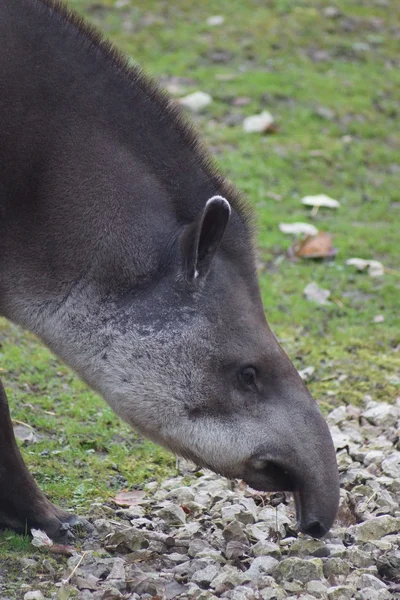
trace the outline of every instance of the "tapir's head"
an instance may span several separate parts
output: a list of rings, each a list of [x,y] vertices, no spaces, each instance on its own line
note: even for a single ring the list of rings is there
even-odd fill
[[[336,516],[339,494],[338,473],[334,449],[328,427],[303,382],[266,323],[255,272],[251,244],[233,240],[237,227],[232,221],[230,204],[218,195],[209,200],[198,218],[178,232],[173,249],[168,249],[164,271],[155,284],[125,304],[124,315],[115,319],[115,325],[120,321],[121,335],[110,342],[96,373],[96,386],[120,415],[147,436],[194,461],[228,477],[241,478],[256,490],[271,491],[285,490],[294,492],[300,530],[319,538],[329,530]]]

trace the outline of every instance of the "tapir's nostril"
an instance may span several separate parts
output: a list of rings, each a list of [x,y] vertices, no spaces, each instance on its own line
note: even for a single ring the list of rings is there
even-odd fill
[[[327,532],[326,528],[325,527],[320,521],[315,520],[308,523],[304,526],[301,526],[301,530],[305,533],[315,538],[320,538],[324,536]]]

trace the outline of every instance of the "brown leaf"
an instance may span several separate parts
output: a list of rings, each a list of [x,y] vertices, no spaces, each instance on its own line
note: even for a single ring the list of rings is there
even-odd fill
[[[57,544],[53,544],[49,549],[49,551],[53,554],[55,554],[67,556],[72,556],[75,550],[73,547],[65,545]]]
[[[337,249],[332,246],[332,238],[330,234],[322,231],[313,236],[309,235],[304,240],[295,243],[293,247],[294,255],[300,258],[310,259],[321,258],[331,258],[337,254]]]
[[[184,514],[191,514],[192,512],[192,510],[188,507],[185,505],[181,505],[182,510],[186,513]]]
[[[235,98],[234,98],[231,105],[240,107],[242,106],[246,106],[251,103],[251,98],[246,96],[239,96]]]
[[[146,495],[146,492],[139,490],[134,490],[130,491],[121,491],[115,496],[113,500],[116,505],[128,507],[134,505],[140,504],[140,503]]]

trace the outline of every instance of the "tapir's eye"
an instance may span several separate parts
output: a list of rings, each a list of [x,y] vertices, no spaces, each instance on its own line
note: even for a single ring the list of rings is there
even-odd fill
[[[255,368],[250,366],[246,366],[240,370],[238,374],[238,378],[240,383],[247,388],[255,388],[257,381],[257,372]]]

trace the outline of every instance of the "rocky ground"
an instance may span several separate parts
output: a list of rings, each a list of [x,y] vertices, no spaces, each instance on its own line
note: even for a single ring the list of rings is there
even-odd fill
[[[0,598],[48,599],[111,600],[121,599],[162,600],[184,599],[209,600],[228,598],[234,600],[273,599],[383,600],[400,597],[400,443],[399,439],[400,397],[396,406],[373,402],[367,397],[363,408],[341,407],[332,411],[328,418],[336,447],[342,487],[339,515],[334,529],[321,541],[297,534],[295,530],[294,510],[291,500],[282,494],[254,494],[244,486],[205,472],[171,478],[161,484],[151,483],[145,487],[146,494],[133,493],[133,506],[122,508],[115,505],[95,505],[89,520],[94,529],[87,533],[79,549],[42,547],[40,559],[20,559],[20,579],[7,579],[7,564],[0,569]],[[70,554],[69,558],[53,551]]]

